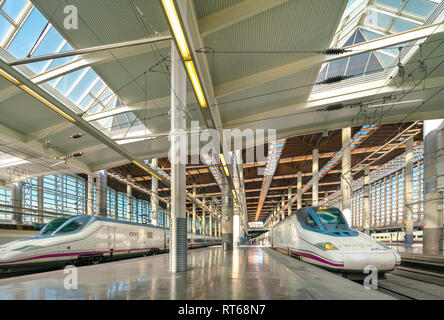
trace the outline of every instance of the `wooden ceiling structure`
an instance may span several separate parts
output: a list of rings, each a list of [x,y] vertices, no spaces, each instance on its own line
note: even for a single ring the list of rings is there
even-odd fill
[[[288,186],[292,186],[292,194],[296,194],[297,178],[297,173],[302,171],[302,187],[308,183],[312,177],[312,156],[314,148],[319,150],[319,168],[323,167],[342,147],[342,139],[341,130],[329,131],[327,136],[321,132],[287,138],[272,181],[258,219],[263,222],[277,204],[282,201],[283,194],[287,203]],[[404,130],[413,122],[403,123],[385,124],[377,127],[374,131],[364,136],[364,140],[357,148],[352,151],[352,167]],[[196,196],[201,197],[212,198],[220,205],[221,190],[206,164],[201,162],[200,164],[187,165],[186,171],[187,177],[186,181],[187,191],[192,192],[192,187],[196,185]],[[250,221],[254,221],[256,214],[263,178],[262,174],[265,162],[246,163],[246,153],[244,148],[243,153],[243,165],[245,184],[247,208]],[[123,177],[131,176],[132,182],[151,191],[151,177],[132,163],[108,169],[108,172],[117,174]],[[323,200],[327,194],[332,194],[340,188],[341,162],[334,166],[319,182],[319,201]],[[398,148],[384,156],[381,160],[374,163],[371,168],[373,170],[381,166],[404,152],[406,146],[402,143]],[[162,158],[158,160],[159,169],[170,175],[170,164],[167,158]],[[127,187],[115,180],[109,182],[112,187],[124,193]],[[170,192],[168,188],[160,184],[158,192],[160,197],[169,197]],[[311,189],[303,194],[303,205],[310,205],[312,197]],[[414,145],[420,144],[422,140],[422,121],[417,125],[420,130],[414,139]],[[352,135],[359,131],[360,127],[352,127]],[[358,179],[363,172],[356,172],[354,178]],[[191,209],[191,203],[187,201],[187,208]],[[147,197],[146,193],[140,197]],[[269,149],[265,145],[265,150]]]

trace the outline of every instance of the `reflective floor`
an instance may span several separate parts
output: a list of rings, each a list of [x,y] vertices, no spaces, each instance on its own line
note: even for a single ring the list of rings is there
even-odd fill
[[[0,299],[229,299],[388,299],[387,295],[371,290],[367,290],[363,286],[270,249],[257,247],[245,247],[226,253],[219,247],[188,250],[188,272],[173,274],[168,271],[168,254],[112,262],[78,268],[78,289],[65,289],[65,283],[70,284],[71,278],[61,270],[4,279],[0,280]]]
[[[421,243],[416,243],[411,245],[399,244],[388,244],[388,246],[400,253],[406,253],[423,254],[423,244]],[[444,255],[444,252],[442,252],[438,255]]]

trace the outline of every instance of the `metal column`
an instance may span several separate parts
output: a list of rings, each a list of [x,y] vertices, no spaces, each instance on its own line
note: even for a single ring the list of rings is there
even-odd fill
[[[437,165],[444,165],[441,163],[437,163],[438,134],[441,134],[444,129],[444,120],[434,120],[424,121],[424,200],[425,202],[424,207],[423,254],[437,254],[441,250],[443,250],[443,223],[442,200],[440,200],[440,194],[437,187],[437,172],[438,174]]]
[[[412,206],[413,200],[413,136],[406,141],[405,161],[406,163],[405,172],[405,205],[406,223],[405,244],[413,244],[413,204]]]
[[[94,185],[94,178],[92,175],[88,175],[87,186],[87,215],[91,215],[90,216],[94,215],[95,210],[94,209]]]
[[[128,179],[127,188],[127,219],[128,221],[132,221],[132,191],[131,180],[131,176],[129,175],[127,175],[127,181]]]
[[[281,216],[283,221],[285,218],[285,196],[283,193],[282,198],[282,202],[280,210],[281,208]]]
[[[352,180],[351,169],[351,128],[342,128],[342,173],[341,178],[342,210],[345,218],[350,227],[352,225],[351,216],[351,184]]]
[[[23,183],[21,182],[17,182],[12,184],[11,197],[11,201],[14,208],[13,209],[14,214],[13,215],[13,219],[16,224],[23,224],[23,218],[22,214],[23,204],[22,198],[23,200]]]
[[[367,234],[371,233],[370,232],[371,213],[370,212],[370,167],[369,165],[365,165],[364,172],[364,179],[363,200],[363,205],[364,225],[364,229]]]
[[[292,191],[291,186],[288,186],[288,215],[289,217],[292,213],[292,201],[291,203],[292,195]]]
[[[209,224],[209,236],[212,237],[213,235],[213,218],[212,220],[213,212],[213,200],[211,200],[210,203],[210,207]]]
[[[233,200],[232,193],[230,185],[227,183],[222,186],[222,223],[221,221],[222,227],[222,241],[224,251],[229,251],[233,249]]]
[[[96,196],[98,208],[98,215],[102,217],[106,217],[107,215],[107,174],[106,170],[102,170],[97,172],[98,176],[98,181],[96,189]]]
[[[302,173],[300,170],[297,174],[297,209],[300,209],[302,206]]]
[[[313,150],[312,169],[312,206],[317,206],[318,204],[318,186],[319,180],[318,182],[319,162],[319,152],[318,148]]]
[[[186,75],[174,41],[172,41],[171,48],[171,132],[170,136],[171,188],[171,209],[170,242],[169,265],[171,273],[187,271],[187,232],[186,209],[186,163],[182,163],[181,144],[186,135],[185,131],[186,127],[186,121],[185,114],[183,109],[186,104]]]
[[[202,221],[201,230],[202,230],[201,234],[203,235],[207,235],[206,216],[206,212],[203,208],[202,213]],[[206,203],[206,199],[204,196],[202,199],[203,204],[205,205]]]
[[[153,176],[152,175],[151,186],[151,192],[152,190],[151,199],[151,224],[157,226],[159,225],[158,219],[158,205],[159,207],[158,199],[157,194],[158,196],[158,179]],[[158,159],[154,157],[151,161],[151,168],[155,170],[159,169],[158,168]]]
[[[196,235],[196,205],[193,201],[192,208],[192,234]],[[193,198],[197,197],[196,196],[196,186],[193,185]]]
[[[37,178],[38,180],[38,211],[39,209],[38,216],[38,222],[39,224],[43,224],[44,220],[43,219],[43,212],[44,208],[43,204],[44,200],[43,193],[43,177],[41,176]]]

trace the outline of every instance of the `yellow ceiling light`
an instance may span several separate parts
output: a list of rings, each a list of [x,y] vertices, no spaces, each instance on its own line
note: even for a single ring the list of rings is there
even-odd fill
[[[162,180],[162,178],[160,178],[155,174],[149,170],[144,166],[137,161],[135,160],[132,161],[132,162],[142,169],[150,174],[159,180]]]
[[[223,154],[219,154],[220,159],[224,167],[225,165],[226,167],[226,162],[224,158],[224,155]]]
[[[0,75],[7,79],[9,81],[17,85],[21,84],[20,83],[19,81],[4,71],[0,69]]]
[[[189,60],[191,61],[185,61],[185,65],[189,76],[191,80],[194,90],[199,101],[199,103],[202,108],[206,108],[207,106],[206,100],[199,80],[195,69],[193,61]]]
[[[76,122],[76,120],[57,107],[47,100],[26,86],[26,85],[21,84],[17,86],[32,96],[48,107],[62,116],[66,119],[72,122]]]
[[[223,154],[219,154],[220,159],[224,170],[227,177],[231,176],[230,175],[228,169],[227,164],[226,162]]]
[[[162,4],[166,13],[172,30],[178,46],[182,56],[184,60],[190,60],[191,58],[190,52],[188,47],[182,27],[174,4],[172,0],[162,0]]]

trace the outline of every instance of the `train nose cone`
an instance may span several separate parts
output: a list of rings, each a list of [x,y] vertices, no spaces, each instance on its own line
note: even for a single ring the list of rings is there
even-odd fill
[[[396,260],[396,256],[391,252],[379,252],[377,253],[343,253],[342,255],[344,262],[344,269],[349,270],[363,270],[369,266],[375,266],[378,271],[389,271],[395,269]]]

